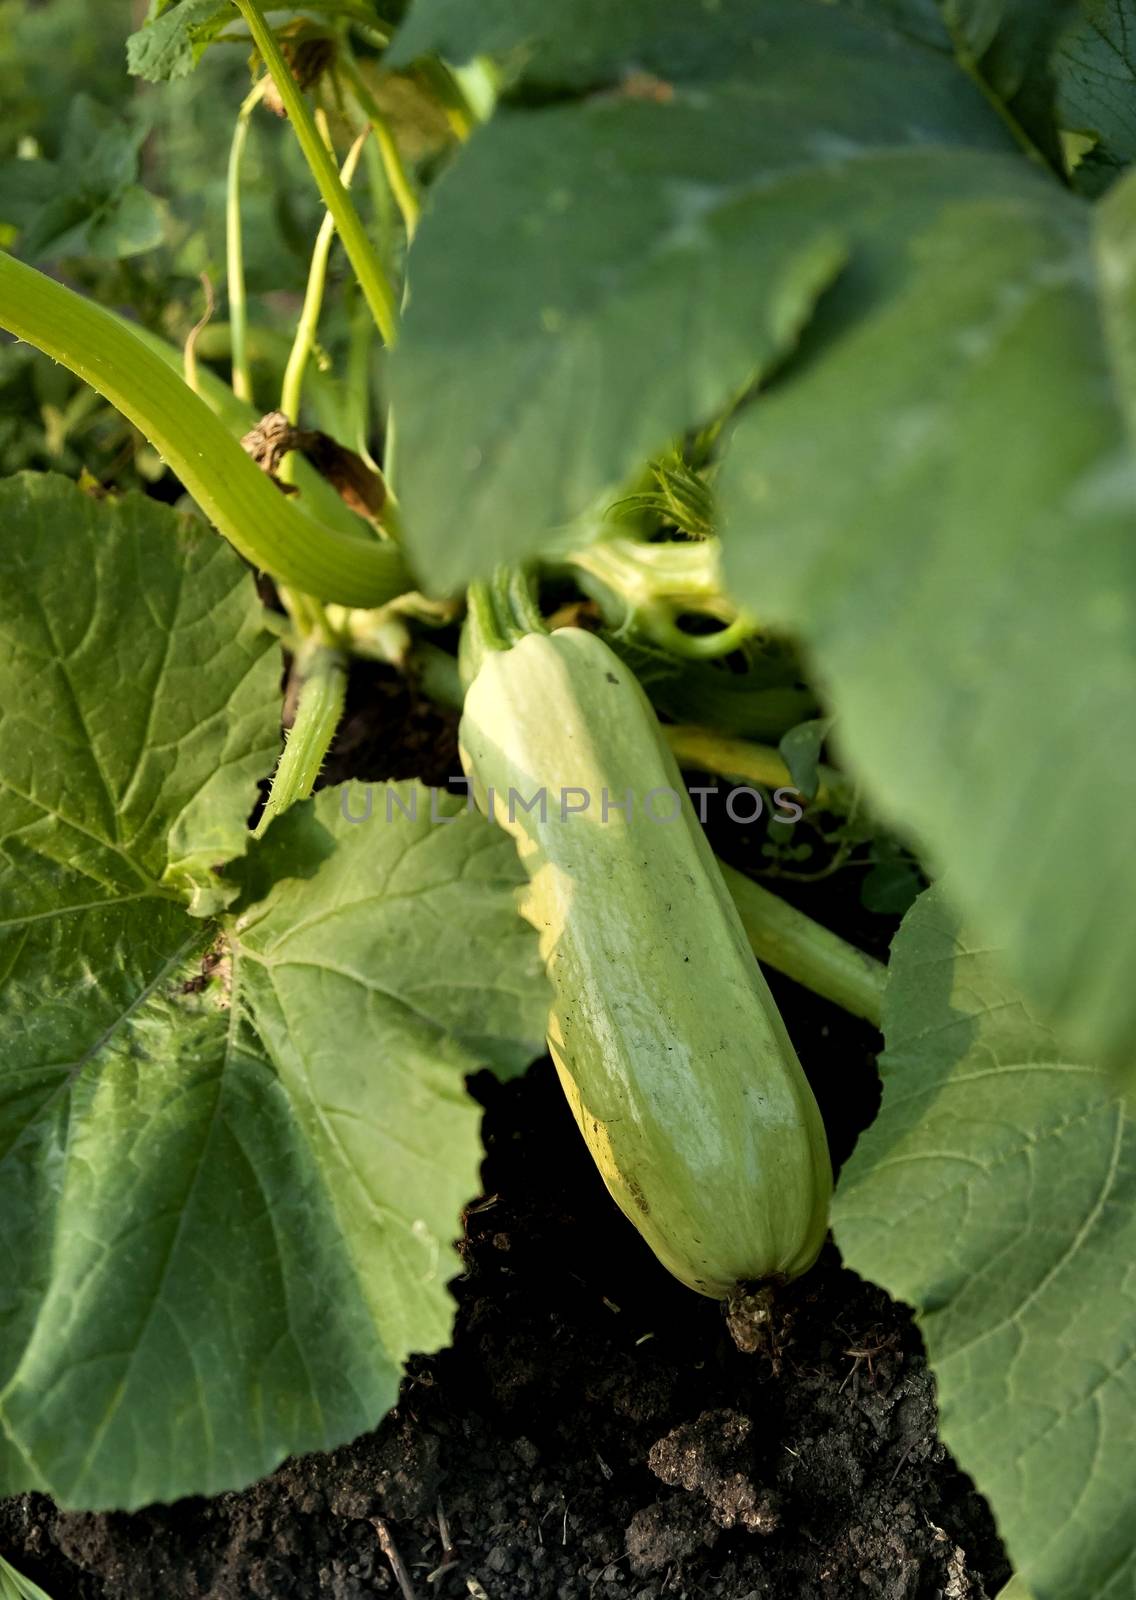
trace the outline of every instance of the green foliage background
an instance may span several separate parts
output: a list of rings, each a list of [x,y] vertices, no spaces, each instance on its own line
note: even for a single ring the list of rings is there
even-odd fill
[[[500,110],[441,173],[412,250],[408,309],[390,370],[407,549],[424,590],[447,598],[500,562],[560,561],[678,438],[713,440],[713,491],[699,478],[699,533],[720,532],[731,601],[809,661],[807,717],[829,712],[849,776],[937,883],[905,919],[888,981],[884,1110],[843,1175],[834,1215],[848,1259],[916,1306],[942,1390],[944,1432],[987,1493],[1035,1600],[1106,1600],[1132,1592],[1133,1137],[1123,1091],[1134,1083],[1136,602],[1136,140],[1133,0],[418,0],[388,60],[497,55]],[[409,832],[371,856],[324,796],[242,861],[250,792],[275,743],[278,698],[264,616],[239,559],[197,524],[135,497],[104,505],[58,479],[21,478],[4,487],[7,648],[0,726],[0,869],[14,909],[0,930],[7,999],[0,1166],[23,1225],[9,1242],[12,1338],[0,1374],[0,1485],[44,1487],[75,1503],[125,1503],[244,1481],[284,1453],[358,1432],[394,1394],[403,1355],[445,1338],[451,1216],[476,1182],[475,1114],[457,1084],[480,1061],[513,1071],[536,1046],[546,996],[512,904],[517,863],[472,817],[442,841]],[[202,308],[201,274],[221,278],[225,135],[248,85],[247,49],[221,42],[190,72],[218,0],[181,0],[133,50],[160,87],[127,76],[122,41],[140,18],[126,0],[30,7],[0,0],[0,69],[17,67],[24,86],[0,108],[0,231],[13,250],[179,346]],[[64,372],[28,349],[0,343],[0,472],[44,465],[177,492],[140,438]],[[257,116],[245,182],[244,230],[260,371],[277,380],[321,207],[287,128]],[[215,1196],[229,1188],[249,1210],[247,1292],[213,1283],[235,1345],[221,1358],[206,1336],[196,1243],[225,1228]],[[497,934],[456,953],[431,993],[421,914],[450,926],[487,919]],[[296,1278],[314,1281],[339,1343],[303,1391],[312,1309],[291,1304]],[[392,1115],[414,1177],[392,1198],[367,1164]],[[195,963],[217,947],[231,964],[231,1026],[192,986]],[[292,1340],[262,1394],[241,1365],[266,1339],[266,1305]],[[193,1430],[179,1454],[144,1394],[156,1371]],[[445,1108],[454,1158],[442,1203],[424,1126]],[[185,706],[169,685],[210,657],[217,703]],[[319,335],[334,358],[348,338],[351,295],[333,294]],[[144,1064],[161,1059],[186,1102],[171,1122]],[[299,1259],[262,1224],[260,1194],[296,1227]],[[312,409],[334,418],[339,370],[309,383]],[[125,1170],[138,1172],[145,1240],[134,1240]],[[880,835],[876,863],[916,881],[892,838]],[[224,329],[212,326],[200,354],[224,367]],[[74,1373],[98,1369],[79,1404]],[[307,934],[334,922],[334,949]]]
[[[250,84],[246,51],[237,46],[215,50],[207,70],[163,84],[149,84],[127,72],[126,39],[141,18],[133,0],[100,0],[97,27],[84,0],[58,0],[32,7],[20,0],[0,0],[0,228],[0,243],[61,275],[104,305],[112,305],[179,344],[203,312],[202,272],[216,285],[223,320],[226,146],[236,109]],[[77,474],[81,467],[126,486],[156,482],[164,476],[160,461],[141,437],[72,377],[33,350],[0,340],[0,476],[28,467]],[[312,239],[322,211],[288,127],[268,117],[254,121],[246,158],[244,205],[246,274],[260,341],[253,352],[262,372],[276,372],[306,279]],[[121,191],[130,184],[144,192],[153,222],[141,251],[116,251],[112,241],[97,257],[89,252],[90,239],[77,238],[61,256],[51,248],[53,233],[34,249],[46,205],[58,206],[61,190],[72,194],[77,214],[121,210]],[[110,172],[76,174],[74,157],[84,148],[82,129],[67,151],[68,127],[84,100],[119,133],[119,157]],[[223,330],[215,329],[203,340],[203,355],[224,355]]]

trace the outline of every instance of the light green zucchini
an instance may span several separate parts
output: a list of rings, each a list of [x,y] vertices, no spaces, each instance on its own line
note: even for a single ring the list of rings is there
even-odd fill
[[[510,648],[486,651],[467,693],[460,737],[463,763],[478,805],[514,836],[530,881],[523,909],[537,928],[554,995],[548,1027],[548,1044],[573,1112],[610,1192],[665,1266],[690,1288],[713,1298],[728,1299],[740,1285],[801,1274],[812,1264],[824,1239],[832,1180],[827,1144],[817,1106],[647,699],[633,674],[600,639],[580,629],[527,634]]]

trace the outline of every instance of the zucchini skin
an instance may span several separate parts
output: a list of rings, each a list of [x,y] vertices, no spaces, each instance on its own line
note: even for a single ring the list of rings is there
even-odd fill
[[[521,908],[537,928],[553,994],[547,1041],[569,1104],[610,1192],[667,1269],[696,1292],[726,1300],[740,1284],[799,1275],[813,1263],[825,1236],[833,1176],[819,1111],[648,701],[633,674],[601,640],[584,630],[565,628],[549,634],[528,634],[509,650],[488,652],[467,694],[460,733],[463,765],[478,803],[512,834],[530,881]],[[589,793],[589,810],[561,819],[561,792]],[[507,803],[512,788],[527,802],[542,788],[548,791],[547,815]],[[681,800],[652,799],[659,822],[643,812],[651,790],[674,791]],[[617,807],[631,790],[635,802],[630,820]]]

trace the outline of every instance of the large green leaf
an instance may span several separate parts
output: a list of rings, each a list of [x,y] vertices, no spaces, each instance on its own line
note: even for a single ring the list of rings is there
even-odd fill
[[[686,82],[729,74],[759,57],[760,24],[769,11],[769,0],[620,0],[562,0],[555,6],[536,0],[417,0],[384,59],[387,65],[400,66],[433,52],[460,63],[479,55],[498,56],[524,85],[526,96],[542,89],[578,91],[617,81],[627,71],[662,73]],[[949,48],[949,37],[932,0],[854,0],[850,9],[862,9],[882,20]]]
[[[1009,953],[1020,982],[1100,1057],[1129,1057],[1136,1000],[1124,977],[1136,957],[1136,857],[1119,849],[1136,794],[1136,762],[1116,754],[1087,814],[1076,780],[1100,769],[1106,730],[1134,722],[1136,577],[1128,533],[1136,485],[1122,403],[1131,391],[1125,265],[1134,235],[1121,197],[1100,216],[1018,152],[995,110],[950,59],[880,25],[882,11],[907,28],[909,6],[866,5],[862,14],[805,0],[770,0],[749,14],[751,45],[708,73],[686,83],[681,50],[656,82],[619,79],[640,60],[613,47],[604,66],[622,86],[571,103],[504,111],[445,183],[416,243],[405,337],[393,360],[408,535],[424,582],[447,590],[491,564],[537,553],[667,436],[709,415],[786,355],[817,296],[847,259],[795,366],[741,420],[721,482],[730,527],[725,571],[738,599],[765,622],[803,635],[840,705],[847,748],[879,802],[931,857],[951,867],[966,910]],[[1021,83],[1061,8],[955,4],[972,56],[1014,64]],[[729,8],[729,33],[748,14]]]
[[[1098,142],[1097,157],[1115,168],[1136,160],[1136,3],[1132,0],[1079,0],[1076,14],[1061,38],[1056,60],[1060,110],[1063,126],[1090,136]]]
[[[248,569],[207,526],[133,494],[117,502],[96,500],[61,477],[21,474],[0,484],[0,801],[3,807],[1,875],[6,908],[43,911],[59,900],[82,905],[106,894],[160,896],[191,888],[198,912],[219,903],[225,892],[212,868],[244,851],[257,779],[270,770],[279,746],[279,653],[252,596]]]
[[[500,57],[531,93],[534,88],[579,88],[600,83],[627,64],[654,72],[674,70],[686,81],[736,64],[736,51],[748,52],[767,0],[624,0],[616,7],[603,0],[562,0],[555,6],[536,0],[415,0],[408,20],[400,30],[386,59],[394,66],[432,52],[460,62],[482,54]],[[1016,118],[1048,146],[1053,142],[1050,54],[1056,35],[1078,0],[943,0],[940,7],[932,0],[838,0],[844,7],[945,51],[955,47],[964,66],[980,75]]]
[[[152,8],[152,14],[141,29],[130,36],[127,42],[127,62],[131,73],[155,82],[180,78],[191,72],[209,45],[235,17],[229,0],[181,0],[171,9],[164,7]]]
[[[568,0],[554,9],[539,0],[482,0],[474,7],[465,0],[414,0],[407,20],[402,24],[384,58],[388,65],[399,68],[433,52],[457,63],[464,63],[479,55],[513,56],[528,75],[547,75],[563,83],[592,80],[612,39],[646,40],[683,5],[683,0],[626,0],[616,8],[600,0]]]
[[[243,960],[244,984],[262,1029],[307,998],[313,1040],[321,1025],[330,1029],[338,1007],[331,1001],[321,1024],[321,996],[346,986],[344,1004],[364,1004],[373,1020],[365,1025],[371,1051],[415,1049],[466,1072],[489,1065],[502,1077],[526,1068],[543,1044],[549,1000],[535,934],[516,909],[516,890],[524,881],[511,839],[452,796],[405,783],[385,786],[349,785],[318,797],[273,863],[274,888],[250,909],[238,908],[232,930]],[[264,842],[271,848],[276,823]]]
[[[533,935],[514,910],[518,871],[510,841],[473,814],[433,824],[428,791],[402,786],[388,823],[380,808],[369,826],[346,823],[335,791],[314,803],[321,843],[304,834],[278,887],[215,937],[205,992],[185,992],[201,968],[202,927],[168,909],[165,923],[135,905],[99,927],[115,946],[54,971],[55,1006],[44,1007],[45,978],[18,955],[7,982],[0,1175],[4,1212],[0,1491],[43,1488],[68,1505],[124,1506],[241,1486],[293,1452],[332,1447],[367,1429],[394,1403],[406,1355],[444,1344],[450,1330],[460,1207],[478,1191],[479,1110],[463,1089],[462,1073],[489,1064],[514,1068],[539,1050],[547,1002]],[[98,961],[98,986],[83,983]],[[402,812],[418,798],[417,822]]]
[[[1124,847],[1136,798],[1136,760],[1114,731],[1136,723],[1136,564],[1130,531],[1136,511],[1136,470],[1121,397],[1136,375],[1114,334],[1130,322],[1125,297],[1134,252],[1124,210],[1104,212],[1107,271],[1098,281],[1093,211],[1040,180],[1015,194],[960,203],[913,231],[870,295],[836,292],[816,328],[808,362],[742,417],[720,483],[728,518],[725,571],[733,591],[768,622],[804,632],[841,715],[842,742],[877,806],[951,873],[955,894],[982,935],[1004,949],[1016,979],[1093,1056],[1133,1065],[1136,857]]]
[[[963,932],[939,889],[917,901],[895,942],[884,1006],[883,1108],[841,1175],[834,1210],[835,1235],[848,1263],[915,1307],[938,1383],[942,1436],[991,1502],[1014,1563],[1036,1600],[1120,1600],[1136,1587],[1136,1497],[1131,1468],[1136,1442],[1136,1294],[1136,1127],[1102,1074],[1064,1047],[1002,975],[995,954]]]
[[[121,1506],[238,1486],[267,1471],[286,1453],[334,1445],[366,1429],[394,1402],[404,1357],[447,1338],[460,1207],[477,1189],[479,1111],[463,1090],[462,1073],[483,1065],[514,1071],[540,1047],[547,1001],[533,934],[514,909],[520,872],[510,840],[477,817],[412,787],[377,792],[369,824],[348,822],[335,791],[274,827],[226,886],[206,870],[243,850],[254,776],[269,769],[279,730],[278,667],[247,570],[215,535],[142,499],[99,504],[59,481],[27,479],[0,487],[4,548],[0,603],[0,1240],[0,1493],[42,1488],[69,1505]],[[190,916],[181,896],[206,889],[213,903],[244,892],[236,911],[221,919]]]
[[[836,275],[851,244],[857,283],[883,270],[919,225],[977,193],[996,205],[1031,179],[996,113],[950,58],[853,13],[809,0],[770,0],[713,14],[687,7],[688,54],[677,21],[661,34],[668,48],[612,51],[604,63],[622,86],[575,103],[502,111],[444,182],[415,242],[411,303],[391,370],[402,441],[402,486],[409,537],[425,584],[447,590],[502,560],[521,558],[556,540],[558,529],[678,431],[713,414],[791,348],[818,294]],[[621,76],[646,62],[660,79]],[[710,49],[719,25],[729,49]]]

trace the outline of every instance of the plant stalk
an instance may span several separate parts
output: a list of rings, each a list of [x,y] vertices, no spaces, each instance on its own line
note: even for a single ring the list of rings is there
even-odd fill
[[[776,895],[719,860],[719,866],[754,953],[758,960],[879,1029],[882,1022],[882,1003],[888,967],[797,910]]]
[[[296,483],[300,491],[299,503],[312,519],[357,540],[367,532],[361,519],[349,510],[338,493],[301,455],[295,462]],[[240,440],[260,419],[250,403],[238,401],[227,383],[207,366],[198,366],[196,392],[232,436]],[[174,371],[183,371],[182,353],[142,325],[131,323],[117,312],[108,312],[117,324]],[[202,355],[212,348],[229,349],[227,325],[211,324],[198,339],[198,354]],[[268,330],[254,329],[254,337],[262,340]],[[80,392],[95,398],[91,389]]]
[[[320,597],[359,607],[379,607],[412,586],[400,552],[392,544],[348,536],[315,520],[288,499],[254,463],[205,403],[185,383],[182,376],[114,317],[45,275],[0,251],[0,325],[57,360],[103,395],[150,440],[215,527],[251,562],[288,584]]]
[[[460,642],[459,663],[462,680],[468,686],[476,675],[487,653],[511,649],[525,634],[546,631],[535,590],[535,579],[526,569],[501,566],[488,581],[471,583],[467,592],[467,615]]]
[[[754,619],[738,609],[722,590],[720,575],[720,543],[716,537],[700,541],[651,544],[620,535],[598,541],[565,557],[563,563],[585,594],[597,603],[609,628],[643,635],[671,654],[689,660],[710,660],[732,653],[758,630]],[[699,614],[724,624],[719,630],[695,635],[679,627],[679,619],[684,613]]]
[[[337,228],[367,303],[387,346],[394,345],[397,331],[397,305],[395,294],[360,217],[340,179],[338,169],[319,132],[312,113],[284,57],[258,0],[234,0],[246,23],[290,119],[302,151]]]
[[[347,670],[346,658],[340,650],[320,644],[313,646],[297,660],[295,669],[300,675],[299,695],[293,724],[286,736],[285,746],[272,781],[270,792],[253,836],[259,838],[273,821],[293,804],[311,795],[342,716],[346,698]]]
[[[328,267],[336,229],[335,218],[329,210],[322,221],[313,252],[303,305],[283,379],[280,408],[294,426],[299,420],[303,383],[315,342],[325,293]],[[345,188],[349,187],[355,175],[364,142],[367,136],[365,131],[356,139],[343,164],[341,179]],[[286,468],[292,457],[287,457],[282,465]],[[282,473],[286,482],[292,481],[290,477]]]
[[[226,196],[227,279],[231,341],[232,389],[237,398],[252,403],[253,393],[247,347],[248,317],[241,216],[241,173],[252,113],[263,97],[270,80],[263,77],[241,103],[229,153]]]

